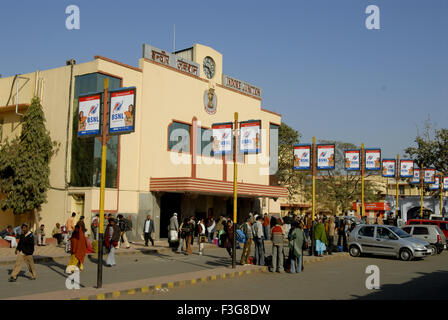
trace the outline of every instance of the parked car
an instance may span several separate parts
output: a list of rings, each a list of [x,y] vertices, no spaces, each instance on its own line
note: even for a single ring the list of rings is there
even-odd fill
[[[401,228],[406,232],[412,236],[426,241],[430,244],[432,249],[433,249],[434,253],[440,254],[446,248],[447,244],[445,235],[439,227],[435,225],[409,225]]]
[[[394,256],[404,261],[410,260],[414,258],[422,258],[431,254],[432,250],[428,242],[411,236],[400,228],[388,225],[362,225],[362,224],[355,227],[355,229],[350,233],[348,243],[350,256],[357,257],[364,253],[381,255]]]
[[[420,224],[429,225],[437,225],[443,232],[446,238],[447,237],[448,239],[448,221],[440,220],[436,220],[418,219],[411,219],[407,221],[406,225],[416,225]]]

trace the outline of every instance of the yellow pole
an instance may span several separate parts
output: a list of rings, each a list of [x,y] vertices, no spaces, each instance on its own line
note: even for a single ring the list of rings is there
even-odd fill
[[[421,210],[420,208],[421,215],[422,220],[423,218],[423,197],[424,177],[423,166],[423,162],[421,165],[420,175],[421,185]]]
[[[238,222],[237,221],[237,154],[236,150],[237,146],[237,141],[235,141],[234,154],[234,184],[233,188],[234,204],[233,213],[234,223]],[[235,124],[235,130],[237,130],[238,120],[238,112],[235,112],[234,116]],[[235,140],[237,139],[236,137]]]
[[[316,171],[316,155],[315,144],[316,140],[314,136],[312,139],[312,186],[312,221],[315,221],[316,200],[315,198],[316,192],[316,183],[315,179]]]
[[[104,95],[103,112],[102,135],[102,151],[101,174],[100,197],[100,207],[99,226],[98,249],[97,281],[97,288],[102,288],[102,261],[103,249],[104,223],[104,213],[105,193],[106,171],[107,140],[107,125],[108,103],[108,92],[109,80],[107,77],[104,81]]]
[[[236,235],[237,213],[237,144],[238,146],[237,141],[238,138],[236,134],[234,134],[234,162],[234,176],[233,195],[234,199],[233,208],[233,216],[234,224],[233,240],[232,261],[232,268],[236,268]],[[238,128],[238,112],[235,112],[234,117],[235,122],[234,123],[234,127],[235,133],[237,132]]]
[[[364,147],[364,143],[362,143],[361,146],[361,160],[362,158],[361,165],[361,173],[362,183],[361,188],[362,186],[361,199],[361,217],[365,216],[365,212],[364,193],[364,164],[365,160]]]
[[[440,196],[440,215],[442,215],[443,205],[442,200],[443,202],[443,176],[441,172],[440,174],[439,186]]]
[[[396,206],[395,215],[398,219],[398,215],[399,205],[398,207],[399,199],[399,180],[400,176],[399,173],[400,169],[399,154],[397,154],[397,158],[396,173]]]

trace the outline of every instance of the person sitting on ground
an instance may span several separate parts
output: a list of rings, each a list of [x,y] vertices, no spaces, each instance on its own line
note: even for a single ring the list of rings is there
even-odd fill
[[[60,223],[56,223],[56,225],[52,232],[52,237],[56,239],[57,239],[57,241],[58,245],[61,245],[62,241],[62,229]]]
[[[10,242],[11,248],[15,248],[17,247],[17,243],[16,238],[13,233],[12,226],[10,225],[8,225],[6,229],[5,229],[0,233],[0,237]]]

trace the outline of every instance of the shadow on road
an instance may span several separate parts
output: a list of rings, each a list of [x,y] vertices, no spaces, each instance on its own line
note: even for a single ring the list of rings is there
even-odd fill
[[[420,276],[402,284],[390,284],[380,285],[380,289],[373,292],[365,296],[360,296],[352,295],[353,299],[360,300],[418,300],[446,300],[448,296],[446,289],[448,285],[448,271],[439,270],[429,273],[419,272]]]

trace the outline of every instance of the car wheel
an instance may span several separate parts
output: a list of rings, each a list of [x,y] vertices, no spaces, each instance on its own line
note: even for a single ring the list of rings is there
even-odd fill
[[[434,245],[430,245],[429,248],[431,249],[432,253],[431,255],[436,255],[434,254],[438,253],[438,250],[436,246]]]
[[[358,247],[354,245],[350,247],[349,252],[350,256],[355,257],[359,257],[360,255],[360,251]]]
[[[411,260],[412,256],[412,254],[410,250],[406,248],[405,248],[401,250],[399,255],[401,260],[406,261],[407,261]]]

